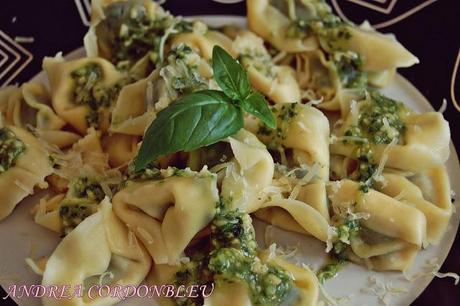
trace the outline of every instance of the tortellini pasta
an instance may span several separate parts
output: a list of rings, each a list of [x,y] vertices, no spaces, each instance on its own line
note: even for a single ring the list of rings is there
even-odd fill
[[[263,144],[258,140],[256,136],[242,129],[238,134],[229,139],[230,144],[234,157],[227,165],[225,171],[225,176],[222,182],[222,197],[231,202],[232,207],[250,213],[256,211],[265,200],[267,196],[264,189],[270,185],[274,171],[274,164],[271,156]]]
[[[250,118],[246,120],[245,125],[247,129],[255,133],[270,149],[279,150],[285,153],[288,150],[292,150],[292,161],[284,160],[287,156],[281,155],[281,162],[285,164],[298,165],[304,164],[310,167],[316,167],[317,171],[316,176],[322,180],[327,181],[329,177],[329,137],[330,133],[329,122],[326,116],[320,111],[314,107],[297,103],[291,104],[281,104],[273,106],[273,111],[277,117],[278,125],[276,130],[269,130],[257,121]]]
[[[123,77],[121,73],[117,71],[111,63],[101,58],[85,58],[67,62],[62,59],[56,58],[45,58],[43,64],[44,69],[47,73],[51,88],[53,107],[58,115],[83,135],[89,127],[96,127],[102,130],[107,130],[109,126],[110,110],[118,95],[121,88],[120,83]]]
[[[70,131],[62,130],[65,126],[66,122],[56,115],[51,106],[51,98],[45,86],[37,83],[25,83],[19,88],[12,86],[1,91],[4,93],[0,99],[0,110],[4,116],[3,120],[7,123],[22,128],[32,128],[34,135],[51,144],[61,148],[67,147],[74,143],[79,139],[80,136]]]
[[[365,98],[351,103],[347,112],[343,111],[343,124],[335,129],[334,133],[337,138],[333,142],[330,147],[331,153],[349,157],[356,159],[366,160],[375,164],[384,163],[385,167],[416,172],[424,171],[442,164],[446,161],[449,155],[450,130],[447,122],[440,113],[432,112],[417,114],[410,111],[400,103],[377,94],[366,94]],[[372,152],[372,154],[365,153]]]
[[[209,173],[192,173],[182,175],[175,175],[158,180],[135,182],[130,182],[127,187],[116,194],[113,199],[114,210],[118,217],[127,224],[145,246],[156,264],[175,264],[179,262],[185,248],[196,234],[206,226],[212,219],[215,213],[215,208],[219,200],[215,177]]]
[[[113,109],[110,130],[112,132],[130,135],[143,135],[146,129],[155,117],[157,112],[165,108],[173,101],[185,94],[202,89],[206,89],[213,86],[212,71],[209,64],[205,61],[192,49],[188,45],[180,44],[167,53],[167,60],[162,67],[157,68],[150,76],[135,83],[126,86],[122,89]]]
[[[67,61],[59,54],[42,61],[50,85],[30,83],[0,89],[0,220],[10,215],[15,207],[36,188],[50,188],[31,211],[33,221],[60,236],[59,244],[49,258],[42,258],[35,268],[43,275],[42,285],[81,285],[84,296],[63,300],[43,298],[43,305],[113,305],[121,300],[115,297],[88,298],[88,289],[93,285],[112,287],[142,284],[174,287],[175,297],[159,296],[160,305],[270,305],[318,306],[321,285],[334,272],[322,267],[316,274],[307,266],[292,263],[292,259],[273,243],[262,248],[258,246],[253,218],[319,241],[333,265],[349,261],[376,271],[407,271],[421,250],[440,243],[448,229],[453,210],[449,180],[445,164],[449,157],[450,129],[441,112],[415,113],[399,102],[383,95],[378,89],[390,83],[398,68],[411,66],[419,61],[392,36],[378,33],[367,24],[357,26],[339,19],[325,0],[247,0],[248,30],[235,26],[211,27],[202,22],[175,17],[151,0],[92,0],[91,26],[84,40],[87,57]],[[158,117],[157,140],[147,130]],[[198,286],[198,296],[186,296],[189,285]],[[162,131],[170,110],[175,124]],[[214,91],[212,95],[195,95],[199,91]],[[163,111],[178,101],[181,107]],[[225,103],[229,113],[219,111]]]
[[[453,209],[450,197],[450,186],[447,173],[444,166],[439,166],[408,177],[390,173],[383,173],[384,180],[376,186],[376,190],[405,202],[410,203],[424,214],[427,220],[426,229],[427,235],[425,244],[438,244],[446,232]]]
[[[328,190],[328,195],[331,201],[338,224],[335,239],[334,252],[351,260],[364,263],[371,269],[380,270],[405,270],[410,266],[417,252],[427,240],[427,219],[421,211],[411,205],[387,195],[374,190],[363,192],[359,184],[349,180],[343,180],[332,183]]]
[[[303,97],[311,100],[324,99],[326,109],[337,110],[337,102],[331,98],[340,99],[342,88],[351,88],[362,87],[369,83],[374,86],[382,87],[389,83],[395,73],[396,69],[402,67],[409,67],[419,62],[417,58],[400,44],[392,35],[384,35],[376,32],[366,23],[359,27],[342,21],[332,13],[331,8],[322,0],[294,0],[290,1],[270,0],[247,1],[248,15],[248,21],[250,29],[262,37],[283,53],[292,53],[297,67],[301,67],[305,72],[300,74],[300,83],[307,81],[313,83],[314,87],[300,87],[305,91]],[[315,78],[316,73],[316,78],[320,78],[322,83],[314,84]],[[312,91],[318,94],[324,94],[324,96],[318,96],[312,95]],[[316,69],[310,69],[310,64],[315,64]]]
[[[43,189],[48,187],[48,183],[44,179],[53,172],[53,168],[49,159],[49,154],[39,140],[23,129],[13,126],[7,126],[0,128],[0,193],[2,196],[2,200],[0,204],[0,220],[8,216],[20,201],[26,197],[34,193],[34,188],[37,187]]]
[[[292,275],[294,282],[294,288],[289,298],[289,305],[298,306],[311,306],[316,305],[319,297],[319,285],[315,274],[307,267],[301,267],[297,266],[269,253],[268,250],[260,253],[261,261],[279,266]],[[203,306],[221,306],[242,305],[247,306],[258,305],[252,301],[250,291],[244,282],[225,282],[217,284],[211,293],[209,288],[204,290],[204,297]],[[179,271],[179,267],[175,266],[161,265],[155,265],[147,279],[148,284],[164,284],[170,282],[174,278],[174,274]],[[161,306],[169,306],[176,305],[171,299],[161,298],[157,300]]]
[[[171,40],[171,45],[173,49],[176,45],[185,44],[193,49],[200,54],[201,57],[208,61],[212,59],[212,51],[213,47],[217,45],[221,47],[234,56],[237,54],[233,47],[233,43],[231,39],[222,33],[217,31],[211,30],[204,24],[200,22],[195,22],[193,32],[187,33],[182,33],[174,36]]]
[[[121,220],[113,213],[111,204],[106,198],[101,204],[101,210],[86,219],[74,230],[63,239],[51,255],[47,262],[42,281],[42,285],[68,285],[72,287],[81,286],[84,291],[81,297],[75,296],[71,299],[64,299],[42,298],[43,304],[47,306],[56,305],[112,305],[120,301],[117,297],[106,296],[102,297],[93,293],[90,298],[87,290],[93,285],[107,285],[112,286],[130,284],[134,286],[140,284],[148,273],[151,266],[151,260],[148,253],[140,242]]]
[[[247,1],[248,15],[248,21],[250,29],[271,43],[279,50],[294,53],[317,50],[320,46],[329,53],[339,50],[352,51],[358,54],[362,58],[364,71],[384,71],[402,67],[408,67],[418,63],[418,59],[400,44],[394,37],[378,33],[365,24],[359,27],[343,22],[336,16],[332,14],[331,8],[322,0],[296,0],[292,1],[268,0]]]
[[[301,99],[299,87],[295,79],[294,72],[291,67],[283,65],[283,66],[273,64],[273,60],[266,49],[263,44],[263,40],[251,32],[247,31],[242,31],[236,38],[233,43],[233,47],[239,55],[238,56],[242,64],[246,69],[250,80],[253,86],[276,103],[286,103],[299,102]]]
[[[144,65],[146,60],[153,68],[160,60],[160,53],[164,52],[164,42],[161,37],[167,38],[167,32],[175,29],[178,25],[179,21],[172,17],[153,1],[144,0],[138,1],[106,0],[101,0],[92,2],[92,11],[91,26],[89,31],[85,38],[85,46],[88,56],[93,57],[99,56],[108,60],[121,69],[127,69],[138,70],[138,65]]]
[[[274,45],[278,49],[287,52],[298,52],[309,51],[317,49],[319,45],[315,37],[296,37],[296,35],[291,35],[290,30],[293,21],[276,7],[268,0],[253,0],[251,1],[247,1],[247,10],[248,24],[250,29],[257,34]],[[281,1],[277,1],[282,5]]]

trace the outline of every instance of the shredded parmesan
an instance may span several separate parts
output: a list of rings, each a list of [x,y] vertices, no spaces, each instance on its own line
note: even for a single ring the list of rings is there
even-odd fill
[[[39,275],[43,276],[44,270],[41,269],[38,265],[32,258],[28,257],[25,260],[26,264],[32,269],[32,271],[38,275]]]
[[[106,284],[104,282],[104,280],[107,276],[111,281],[114,277],[114,274],[110,271],[106,271],[100,275],[98,282],[99,286],[100,285]]]
[[[281,51],[272,58],[272,61],[276,64],[280,62],[286,57],[287,53],[285,51]]]
[[[379,162],[378,168],[376,170],[369,178],[364,184],[369,185],[372,180],[379,181],[377,182],[382,182],[385,187],[386,182],[382,174],[386,163],[388,159],[388,155],[389,153],[397,143],[398,139],[396,137],[392,139],[392,140],[385,148],[382,154],[382,156]]]
[[[370,286],[365,288],[361,289],[361,292],[366,293],[370,293],[376,296],[380,302],[387,306],[388,306],[390,302],[391,296],[395,296],[403,294],[409,291],[405,288],[393,287],[391,284],[383,282],[373,275],[369,277]]]
[[[320,299],[321,297],[323,304],[329,306],[334,306],[338,305],[338,304],[337,300],[336,300],[328,294],[322,285],[318,283],[319,284],[320,294]]]
[[[441,114],[445,112],[447,108],[447,100],[445,98],[442,100],[442,104],[440,108],[437,112],[441,113]]]
[[[411,282],[419,278],[424,277],[429,277],[434,276],[440,278],[445,278],[449,277],[454,279],[454,284],[457,285],[460,281],[460,276],[456,273],[452,272],[448,272],[444,273],[443,272],[439,272],[439,270],[441,266],[439,263],[439,258],[438,260],[437,256],[426,261],[424,268],[425,271],[420,272],[416,273],[412,276],[408,275],[406,271],[403,271],[403,274],[406,280],[411,281]]]
[[[170,35],[178,33],[178,32],[175,27],[180,21],[180,19],[176,19],[176,20],[171,26],[166,29],[163,36],[161,37],[159,47],[159,56],[160,62],[163,62],[164,58],[164,51],[166,42]]]
[[[337,236],[337,232],[335,227],[329,225],[327,233],[326,247],[325,252],[328,253],[333,249],[333,242],[336,238]]]

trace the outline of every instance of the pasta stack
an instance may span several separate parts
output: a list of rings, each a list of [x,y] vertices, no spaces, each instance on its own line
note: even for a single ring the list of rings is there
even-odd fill
[[[92,26],[84,40],[87,57],[68,61],[60,55],[43,59],[43,68],[48,77],[49,86],[31,83],[6,88],[0,91],[0,110],[2,117],[0,133],[0,218],[6,218],[21,201],[38,188],[50,191],[32,210],[33,221],[61,235],[62,240],[42,266],[43,284],[134,285],[142,284],[213,285],[215,289],[211,296],[159,298],[160,305],[317,305],[321,278],[306,266],[300,267],[257,245],[251,218],[257,218],[280,228],[313,237],[325,243],[325,255],[340,261],[350,261],[376,271],[406,271],[421,249],[439,243],[447,229],[452,212],[449,179],[444,165],[449,155],[450,129],[442,114],[434,112],[419,114],[378,91],[390,83],[397,69],[418,63],[418,59],[406,49],[391,35],[380,34],[366,24],[358,26],[340,20],[323,0],[247,0],[248,30],[230,25],[214,29],[199,21],[192,22],[173,16],[151,0],[92,0]],[[182,97],[197,91],[221,89],[212,71],[213,49],[220,46],[244,67],[253,88],[268,99],[277,129],[270,129],[254,115],[244,114],[244,127],[235,134],[211,145],[161,156],[141,171],[134,171],[134,161],[149,125],[164,111]],[[111,296],[91,300],[83,296],[64,301],[44,298],[43,305],[113,305],[120,300]]]

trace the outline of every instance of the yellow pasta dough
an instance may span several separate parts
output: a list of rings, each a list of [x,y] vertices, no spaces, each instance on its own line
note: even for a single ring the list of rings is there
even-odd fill
[[[172,176],[156,181],[132,182],[113,197],[114,210],[118,217],[124,221],[146,247],[156,264],[177,264],[185,248],[194,236],[210,222],[214,215],[216,205],[219,200],[215,177],[210,174],[197,175],[192,173],[185,176]]]
[[[52,166],[47,152],[39,141],[28,132],[20,128],[13,126],[7,126],[0,129],[1,134],[0,143],[2,167],[0,174],[0,192],[2,199],[0,206],[0,219],[7,217],[13,210],[17,204],[26,197],[34,193],[35,186],[43,189],[48,187],[45,178],[53,172]],[[10,161],[5,170],[3,162],[2,161]],[[19,154],[14,153],[19,149]],[[16,156],[11,160],[11,156]]]
[[[74,297],[70,299],[64,299],[42,298],[43,305],[113,305],[120,301],[117,297],[98,297],[97,293],[89,291],[92,285],[108,285],[113,286],[117,284],[122,285],[126,284],[139,285],[148,273],[151,265],[151,260],[147,252],[137,239],[112,211],[111,203],[106,198],[101,204],[100,211],[84,220],[79,226],[62,240],[50,257],[47,262],[42,281],[42,285],[68,285],[72,287],[85,284],[83,297]]]

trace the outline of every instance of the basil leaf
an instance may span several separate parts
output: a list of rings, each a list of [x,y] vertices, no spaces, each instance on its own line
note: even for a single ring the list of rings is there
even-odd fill
[[[242,111],[231,102],[230,98],[220,91],[207,90],[203,90],[184,96],[165,109],[159,112],[156,118],[149,127],[145,133],[144,140],[135,161],[135,172],[139,171],[146,167],[150,162],[156,159],[160,156],[182,151],[192,151],[204,146],[208,146],[234,134],[243,127],[243,122]]]
[[[213,49],[212,60],[212,65],[214,74],[214,78],[225,94],[234,100],[244,100],[251,92],[251,85],[246,72],[242,66],[229,54],[222,48],[216,45]]]
[[[267,126],[272,129],[276,129],[276,120],[273,114],[268,105],[268,103],[263,95],[257,92],[254,92],[244,100],[240,103],[243,110],[255,116],[261,120]]]

